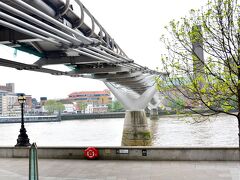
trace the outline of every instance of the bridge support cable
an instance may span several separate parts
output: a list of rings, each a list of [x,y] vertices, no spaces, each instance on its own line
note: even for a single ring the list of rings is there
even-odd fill
[[[87,48],[79,48],[79,53],[81,50],[81,54],[83,52],[91,54],[95,56],[95,57],[97,56],[101,58],[104,58],[105,60],[109,60],[108,62],[113,64],[114,65],[118,64],[117,65],[125,67],[129,67],[130,69],[135,70],[137,67],[132,64],[131,61],[127,60],[129,61],[120,60],[122,59],[117,59],[117,58],[100,51],[95,48],[96,49],[91,48],[94,50],[95,50],[95,51],[90,50]],[[97,51],[98,52],[94,52],[96,51]],[[85,55],[87,55],[86,53]]]
[[[31,12],[38,15],[40,17],[59,27],[64,29],[73,34],[76,36],[80,36],[81,37],[80,39],[84,38],[84,36],[80,34],[80,32],[74,30],[64,25],[58,21],[51,17],[46,15],[40,11],[27,4],[26,3],[21,1],[13,0],[14,3],[18,4],[26,9]],[[94,22],[98,24],[99,27],[101,27],[100,29],[103,29],[102,27],[95,18],[90,14],[88,10],[84,7],[84,9],[91,18],[92,19],[94,19]],[[123,56],[127,57],[126,55],[116,43],[114,41],[114,43],[117,47]],[[76,0],[75,0],[78,4],[82,6],[82,3],[80,1]],[[92,44],[93,43],[91,38],[86,39],[89,41],[91,41]],[[83,16],[81,19],[81,21],[83,20]],[[104,29],[105,35],[106,33],[106,31]],[[101,48],[104,48],[104,46],[101,46]],[[36,10],[36,14],[35,11],[35,9]],[[110,37],[109,34],[108,36]],[[87,38],[86,36],[85,38]]]
[[[123,62],[131,62],[132,64],[133,60],[128,59],[121,56],[120,55],[116,57],[116,56],[106,53],[106,52],[94,47],[88,47],[89,49],[99,53],[108,57],[114,59],[118,62],[120,63]]]
[[[122,83],[126,82],[124,83],[129,82],[139,82],[145,78],[147,76],[145,75],[140,75],[142,76],[134,77],[130,77],[120,78],[110,77],[106,79],[108,82]]]
[[[85,44],[89,44],[93,43],[93,39],[92,41],[91,38],[86,37],[80,33],[80,32],[73,29],[67,26],[66,26],[60,22],[53,18],[49,16],[35,8],[22,1],[16,0],[12,0],[13,2],[14,3],[22,7],[28,11],[47,21],[52,24],[53,24],[58,27],[71,34],[76,37],[76,39],[82,40],[81,41]]]
[[[35,33],[39,33],[48,37],[50,37],[56,40],[56,44],[58,42],[61,50],[72,48],[71,46],[78,46],[77,48],[82,52],[81,53],[85,55],[90,57],[95,58],[104,62],[110,63],[121,66],[128,67],[130,71],[134,70],[145,71],[153,72],[147,68],[139,65],[135,63],[131,60],[116,53],[111,49],[105,47],[101,45],[98,47],[92,47],[90,46],[85,48],[80,46],[83,46],[83,40],[75,37],[76,33],[79,35],[80,32],[70,28],[50,16],[43,13],[29,5],[24,2],[20,1],[13,0],[12,2],[19,5],[30,12],[37,12],[36,14],[40,17],[59,27],[61,27],[63,31],[58,30],[58,29],[53,27],[46,23],[41,22],[39,19],[34,18],[27,14],[16,9],[15,8],[1,2],[0,3],[0,8],[4,9],[4,11],[8,11],[36,25],[36,28],[32,25],[26,25],[27,23],[21,21],[16,19],[15,17],[11,17],[2,15],[9,20],[14,21],[27,29],[34,30]],[[89,16],[93,18],[90,18],[101,27],[102,27],[84,7]],[[41,39],[50,41],[53,39],[47,39],[42,36],[39,36],[39,34],[34,34],[36,38],[36,36],[41,37]],[[29,36],[31,33],[24,31],[19,27],[15,28],[22,32],[26,32]],[[66,32],[72,32],[70,33],[76,32],[72,36],[65,33]],[[87,38],[92,42],[97,42],[96,39]],[[46,29],[44,30],[38,28],[40,27]],[[115,41],[108,35],[111,40]],[[50,33],[45,31],[50,31]],[[86,51],[84,53],[81,51]]]
[[[0,12],[0,17],[6,19],[6,20],[18,25],[19,25],[32,31],[33,32],[34,32],[38,33],[47,37],[50,37],[57,40],[58,41],[62,43],[64,43],[68,45],[69,45],[73,44],[69,41],[53,34],[41,29],[38,27],[37,27],[25,22],[11,16],[6,14],[7,13]]]
[[[112,62],[111,61],[101,57],[88,53],[83,51],[79,49],[71,49],[74,51],[78,52],[80,54],[88,56],[99,60],[105,62],[110,63],[108,62]]]
[[[131,89],[132,88],[139,87],[137,88],[142,87],[144,86],[143,91],[145,90],[145,86],[147,88],[154,86],[155,82],[153,80],[153,76],[146,75],[142,75],[142,76],[130,78],[109,78],[105,80],[108,82],[114,82],[115,84],[119,84],[123,86],[128,87]],[[140,92],[139,94],[141,94]]]
[[[84,68],[84,67],[77,69],[77,68],[74,70],[68,73],[71,74],[72,72],[72,76],[74,74],[92,74],[99,73],[97,74],[102,73],[113,73],[126,72],[130,71],[126,68],[122,67],[117,66],[119,67],[111,67],[95,68]]]
[[[54,38],[59,41],[68,45],[72,44],[69,41],[55,35],[47,32],[31,25],[24,22],[15,18],[10,16],[3,13],[2,12],[1,17],[7,18],[6,19],[16,23],[29,29],[37,32],[46,36],[48,36]],[[98,52],[98,53],[96,53],[88,49],[84,48],[81,49],[84,51],[88,51],[86,52],[102,57],[100,58],[104,58],[109,60],[111,60],[107,62],[109,62],[113,61],[113,62],[118,64],[119,62],[121,65],[121,62],[127,63],[130,62],[129,60],[125,61],[121,59],[118,59],[112,56],[107,54],[107,53],[102,52],[99,50],[96,48],[92,47],[91,49]],[[24,16],[23,13],[15,9],[15,10],[11,7],[7,7],[11,12],[15,12],[20,15],[23,15],[23,17],[31,18],[30,19],[34,22],[39,23],[38,20],[35,19],[35,21],[30,17],[26,14]],[[34,34],[35,38],[36,36],[41,37],[40,35]],[[130,65],[123,65],[126,66],[132,67],[131,63]],[[29,35],[33,35],[33,34],[28,32]],[[42,37],[43,40],[47,40],[47,39]],[[17,29],[19,30],[20,28],[18,27]],[[104,61],[106,60],[102,59],[100,60],[104,60]],[[16,25],[12,26],[15,27],[15,26]],[[21,32],[23,32],[22,29]],[[100,54],[99,54],[100,52],[102,53]],[[28,31],[23,31],[26,32]],[[84,54],[87,55],[89,54]],[[103,54],[105,55],[100,55]],[[2,5],[1,3],[0,5]],[[5,6],[7,6],[6,4]],[[135,67],[134,65],[133,67]],[[4,8],[4,5],[3,6]],[[105,57],[106,56],[108,57]]]
[[[68,72],[61,71],[55,70],[44,68],[34,65],[22,63],[14,61],[4,59],[0,58],[0,66],[8,67],[10,68],[14,68],[18,70],[26,70],[39,72],[52,74],[53,75],[68,75]]]
[[[123,64],[125,65],[122,65],[130,68],[138,68],[139,66],[133,63],[134,61],[130,59],[128,59],[119,55],[115,54],[114,54],[115,56],[112,55],[105,52],[106,51],[100,51],[102,50],[92,47],[88,47],[88,49],[90,49],[110,58],[116,60],[116,62],[115,63],[120,65]],[[118,57],[115,57],[116,56]]]
[[[85,56],[82,55],[82,56],[63,57],[55,57],[47,58],[43,57],[38,60],[35,63],[34,61],[34,65],[41,66],[51,65],[64,64],[73,64],[77,65],[84,64],[96,64],[103,61],[97,60],[95,59],[97,58],[93,58]]]
[[[41,68],[43,66],[53,64],[63,64],[72,66],[77,71],[70,71],[65,75],[76,76],[80,76],[81,71],[90,73],[92,78],[96,74],[101,74],[105,73],[110,75],[117,74],[139,72],[142,74],[161,74],[155,71],[154,71],[133,62],[133,60],[129,59],[109,34],[83,5],[79,0],[74,0],[79,6],[81,13],[81,18],[75,14],[69,0],[64,3],[63,1],[59,0],[52,1],[48,0],[14,0],[10,1],[4,1],[0,2],[0,9],[4,10],[0,13],[0,17],[4,19],[0,21],[3,27],[7,27],[14,30],[13,32],[19,32],[25,35],[26,40],[24,41],[23,37],[19,36],[20,39],[9,39],[7,43],[11,46],[14,44],[29,48],[31,49],[27,52],[35,51],[32,53],[39,52],[38,56],[43,57],[32,65]],[[149,87],[146,80],[140,80],[142,77],[132,79],[128,78],[127,82],[122,82],[117,80],[111,79],[112,82],[118,83],[131,89],[137,92],[142,92]],[[89,28],[84,21],[85,14],[91,18],[91,27]],[[99,34],[96,34],[95,26],[98,26],[100,30]],[[41,11],[41,7],[49,6],[46,9]],[[6,28],[6,34],[12,33]],[[71,60],[75,57],[80,57],[79,59]],[[84,62],[83,57],[89,59]],[[105,81],[110,81],[106,77]],[[29,39],[32,37],[36,39]],[[102,68],[103,72],[99,69]]]
[[[13,14],[19,17],[23,18],[28,21],[32,23],[33,23],[39,27],[46,29],[48,31],[50,31],[55,34],[59,36],[59,37],[66,38],[64,39],[68,40],[78,46],[83,44],[83,42],[78,39],[74,38],[76,37],[71,36],[64,32],[45,23],[35,18],[34,18],[27,14],[4,3],[0,2],[0,8]],[[18,2],[20,2],[19,0]]]
[[[115,60],[112,58],[105,56],[107,55],[102,55],[98,53],[92,51],[86,48],[80,48],[78,49],[71,49],[74,51],[79,52],[79,53],[90,57],[95,58],[104,62],[106,62],[110,64],[115,65],[121,66],[129,68],[129,71],[135,71],[138,67],[132,65],[132,63],[124,61],[125,62],[120,62]]]
[[[54,44],[58,46],[62,46],[62,44],[49,38],[47,38],[41,35],[34,33],[30,31],[17,26],[2,20],[0,20],[0,25],[7,27],[11,29],[13,29],[17,31],[28,35],[33,37],[38,38],[42,40],[44,40]]]
[[[99,79],[107,79],[109,78],[118,79],[122,80],[120,79],[131,78],[138,77],[142,75],[142,72],[136,71],[138,72],[133,71],[135,72],[129,72],[118,74],[94,74],[94,78]]]
[[[72,43],[59,37],[54,35],[54,34],[49,33],[31,25],[17,19],[5,14],[1,12],[0,13],[0,17],[2,17],[6,18],[6,19],[16,23],[25,27],[31,30],[33,30],[37,32],[56,39],[60,41],[61,42],[70,44]],[[6,22],[7,23],[2,24],[8,27],[16,30],[16,29],[21,32],[26,33],[35,37],[40,38],[43,40],[46,40],[52,42],[52,41],[47,38],[35,33],[29,31],[22,28],[15,26],[17,25],[10,24]],[[92,51],[85,48],[82,48],[83,51],[87,51],[88,53],[83,53],[81,50],[81,54],[82,54],[96,58],[96,56],[99,56],[102,58],[100,60],[106,61],[107,58],[109,61],[106,62],[111,62],[115,63],[118,61],[113,61],[113,59],[111,59],[102,55],[100,55]],[[91,53],[95,55],[95,56],[92,56],[88,54],[89,53]],[[56,44],[59,45],[61,44]],[[103,59],[104,57],[105,59]]]
[[[114,63],[117,62],[119,62],[119,58],[118,60],[115,60],[115,58],[110,58],[106,55],[103,55],[95,52],[86,48],[80,48],[81,50],[94,55],[97,56],[98,56],[102,58],[108,59],[110,61]]]

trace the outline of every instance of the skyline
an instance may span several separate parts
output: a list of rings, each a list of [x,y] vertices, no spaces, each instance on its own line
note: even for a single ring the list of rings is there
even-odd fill
[[[161,4],[158,0],[147,1],[143,0],[138,1],[134,0],[130,2],[126,0],[118,1],[104,0],[100,1],[94,0],[83,0],[81,1],[99,22],[115,40],[127,55],[137,63],[141,65],[146,66],[154,70],[160,66],[160,57],[164,50],[159,39],[169,21],[173,19],[179,19],[183,16],[188,15],[189,10],[193,8],[197,8],[204,5],[204,1],[199,0],[194,2],[189,0],[170,0]],[[51,99],[65,98],[69,94],[74,91],[95,90],[100,90],[107,89],[103,82],[97,80],[89,79],[60,76],[56,76],[48,74],[28,71],[20,71],[10,68],[0,67],[0,84],[15,83],[16,88],[16,92],[23,92],[26,94],[30,94],[38,99],[43,96],[49,97]],[[32,56],[28,57],[25,53],[21,53],[18,51],[17,56],[14,60],[22,61],[24,58],[24,62],[34,62]],[[0,57],[10,58],[10,59],[14,58],[14,54],[13,50],[8,51],[4,48],[0,47]]]

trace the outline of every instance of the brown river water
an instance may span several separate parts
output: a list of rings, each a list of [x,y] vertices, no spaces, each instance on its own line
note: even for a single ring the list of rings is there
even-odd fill
[[[189,118],[179,118],[175,116],[163,116],[158,120],[149,120],[149,126],[152,132],[153,138],[153,146],[162,147],[233,147],[238,146],[238,135],[237,118],[230,116],[222,115],[217,117],[213,117],[206,121],[199,123],[195,123]],[[25,126],[31,143],[36,142],[38,146],[120,146],[124,120],[125,119],[120,118],[116,119],[108,119],[86,120],[79,120],[55,122],[31,123],[26,123]],[[15,123],[13,124],[0,124],[0,146],[15,146],[18,133],[19,135],[20,124]]]

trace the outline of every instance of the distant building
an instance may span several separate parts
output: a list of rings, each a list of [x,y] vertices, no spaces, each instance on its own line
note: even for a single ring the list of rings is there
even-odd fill
[[[4,85],[0,85],[0,89],[1,91],[5,91],[13,93],[15,93],[15,84],[13,83],[6,83],[5,87]]]
[[[86,108],[85,113],[104,113],[108,111],[108,106],[106,105],[99,105],[93,106],[92,104],[88,104],[88,106]]]
[[[47,101],[47,97],[40,97],[40,105],[43,106],[44,106],[44,105]]]
[[[74,104],[64,104],[65,110],[64,109],[63,113],[72,113],[70,114],[76,113],[76,106],[75,108]]]
[[[0,90],[0,116],[20,116],[21,112],[21,108],[19,102],[18,103],[18,98],[19,92],[18,94],[8,91]],[[24,111],[28,113],[32,111],[32,99],[31,95],[25,95],[26,99],[26,101],[24,105]]]
[[[81,103],[92,104],[93,106],[104,105],[111,104],[112,102],[111,92],[108,90],[105,90],[101,91],[88,91],[74,92],[70,94],[68,100],[81,102]]]
[[[37,98],[32,98],[32,108],[35,108],[39,105],[36,99]]]
[[[20,106],[18,102],[18,96],[14,93],[13,93],[6,91],[0,91],[0,115],[3,116],[15,116],[19,115],[20,111],[18,110],[20,110]]]
[[[25,105],[25,112],[30,112],[32,109],[32,96],[30,95],[25,95],[26,100]]]
[[[4,111],[6,110],[6,105],[7,107],[6,102],[5,96],[7,93],[7,91],[0,90],[0,115],[2,116]]]

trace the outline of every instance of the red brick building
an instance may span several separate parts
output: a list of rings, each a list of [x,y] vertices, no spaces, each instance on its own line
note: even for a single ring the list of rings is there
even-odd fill
[[[111,104],[112,102],[111,92],[108,90],[105,90],[101,91],[86,91],[74,92],[68,95],[69,96],[69,100],[79,101],[83,103],[97,105],[104,105]]]

